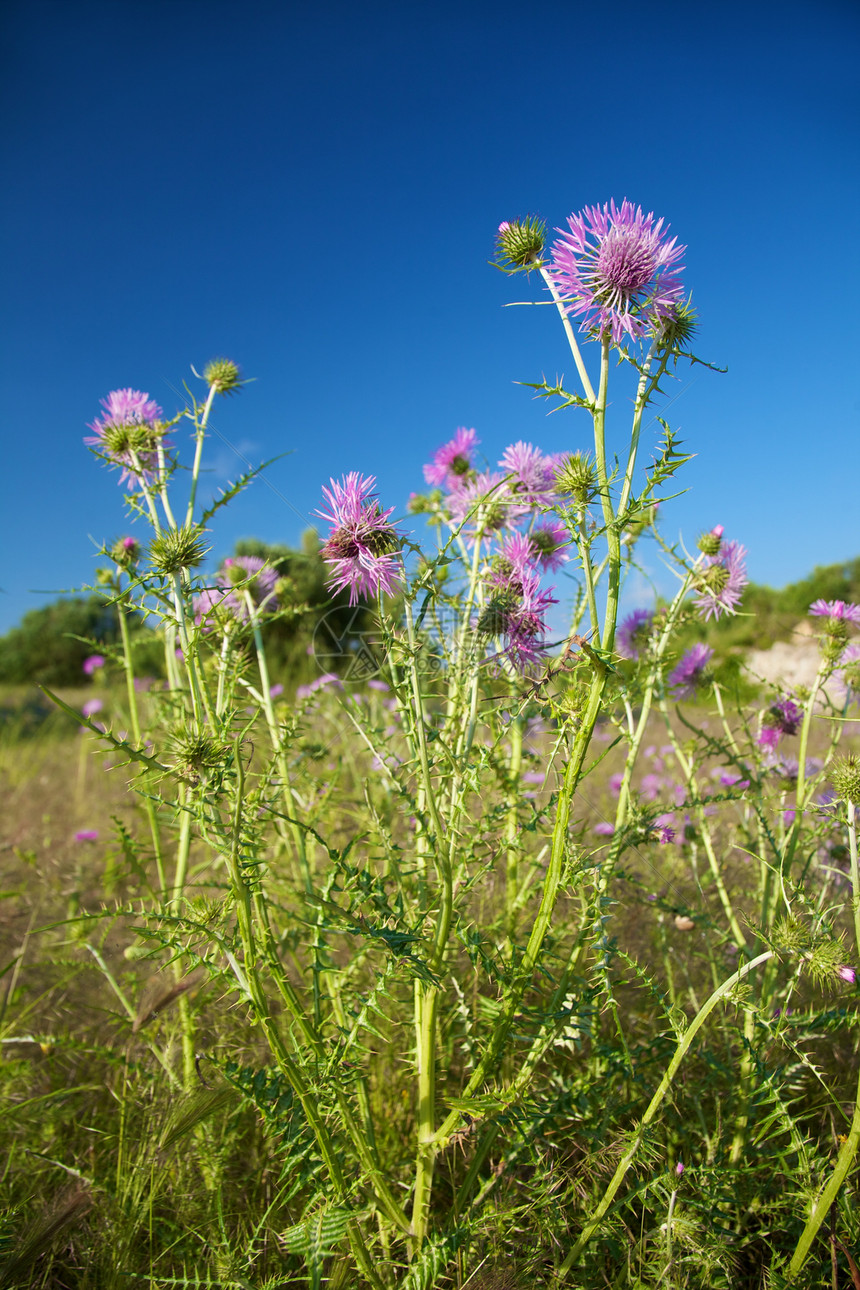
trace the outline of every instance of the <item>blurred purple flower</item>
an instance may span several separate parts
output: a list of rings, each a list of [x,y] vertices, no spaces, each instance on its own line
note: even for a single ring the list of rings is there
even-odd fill
[[[352,471],[340,481],[331,480],[331,487],[322,490],[330,510],[316,512],[331,525],[329,536],[320,550],[321,557],[334,569],[327,585],[333,593],[349,587],[350,593],[349,604],[356,605],[360,594],[371,598],[381,591],[391,596],[402,577],[397,558],[403,538],[389,521],[394,508],[383,511],[373,491],[376,477],[366,477]]]
[[[695,696],[697,689],[702,682],[707,668],[713,655],[713,649],[704,643],[696,643],[684,654],[667,679],[675,699],[689,699]]]
[[[680,1177],[684,1173],[685,1169],[683,1162],[678,1161],[675,1167],[675,1171],[676,1175]]]
[[[776,701],[761,714],[761,728],[756,741],[761,746],[773,750],[784,735],[793,735],[797,733],[803,717],[803,711],[790,697]]]
[[[82,706],[82,714],[88,718],[101,711],[104,705],[102,699],[94,698],[85,702]]]
[[[82,830],[75,833],[75,841],[81,842],[96,841],[99,836],[98,830]]]
[[[340,677],[334,673],[326,673],[315,679],[306,685],[299,686],[296,690],[296,699],[303,699],[309,697],[317,691],[329,685],[333,685],[337,688],[343,688],[343,684]]]
[[[650,635],[650,630],[655,616],[653,611],[645,609],[632,611],[619,625],[616,636],[616,647],[619,653],[624,657],[631,660],[637,660],[645,646]]]
[[[670,813],[663,813],[655,818],[652,823],[651,828],[653,839],[662,845],[666,845],[674,840],[676,835],[676,831],[673,827],[675,820],[674,814]]]
[[[841,979],[850,984],[855,984],[856,978],[856,973],[854,968],[844,964],[837,969],[837,974]]]
[[[611,775],[608,780],[608,786],[611,792],[615,795],[619,795],[623,783],[624,777],[623,773],[618,772]]]
[[[593,826],[593,832],[601,836],[611,836],[615,833],[614,825],[607,821],[601,821]]]
[[[511,495],[503,476],[497,472],[484,472],[469,480],[448,497],[447,501],[453,522],[460,526],[471,514],[470,530],[492,532],[511,526],[516,513],[511,504]]]
[[[499,464],[505,475],[510,475],[508,487],[515,500],[520,514],[525,514],[532,510],[553,505],[556,500],[555,491],[556,459],[545,455],[531,444],[519,441],[506,449]]]
[[[476,445],[480,442],[474,429],[458,427],[453,439],[437,449],[432,462],[423,467],[425,479],[431,485],[453,492],[460,488],[472,469],[472,454]]]
[[[530,531],[528,536],[534,560],[543,571],[555,571],[570,559],[566,549],[570,544],[570,537],[566,527],[559,519],[548,519],[536,524]]]
[[[625,199],[619,209],[613,200],[607,207],[588,207],[568,219],[569,233],[557,230],[562,236],[553,246],[549,271],[555,288],[564,300],[567,314],[581,317],[581,330],[610,331],[613,341],[619,345],[626,334],[637,339],[647,328],[670,316],[684,296],[679,272],[684,248],[663,233],[663,220],[654,221],[654,217]]]
[[[284,691],[284,687],[282,683],[277,683],[270,687],[270,696],[272,699],[280,697]]]
[[[389,685],[384,681],[380,679],[373,678],[367,681],[368,688],[381,692],[388,692],[390,689]]]
[[[839,600],[828,601],[819,598],[809,607],[809,615],[825,617],[860,624],[860,605]]]
[[[720,551],[714,556],[705,556],[700,578],[700,592],[693,601],[705,622],[712,617],[717,620],[725,613],[736,613],[743,589],[748,583],[745,563],[746,549],[736,541],[722,543]]]
[[[88,676],[92,676],[96,670],[104,667],[106,661],[104,656],[97,654],[85,658],[82,665],[83,672]]]

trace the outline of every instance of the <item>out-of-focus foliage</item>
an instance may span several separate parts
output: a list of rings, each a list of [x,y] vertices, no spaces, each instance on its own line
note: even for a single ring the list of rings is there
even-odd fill
[[[61,599],[25,614],[21,622],[0,640],[0,682],[7,684],[37,683],[51,685],[79,685],[85,680],[82,670],[84,659],[96,652],[96,645],[109,646],[119,638],[119,628],[116,610],[96,596]]]

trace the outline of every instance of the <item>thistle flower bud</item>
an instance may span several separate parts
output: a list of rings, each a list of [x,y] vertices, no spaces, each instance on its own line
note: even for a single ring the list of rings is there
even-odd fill
[[[719,525],[710,531],[701,535],[697,542],[698,549],[704,554],[710,556],[715,556],[719,554],[722,544],[722,537],[724,530],[723,525]]]
[[[209,733],[198,733],[183,727],[172,737],[171,742],[175,769],[180,776],[195,784],[226,765],[227,758],[231,749],[230,744]]]
[[[840,798],[855,805],[860,805],[860,760],[855,753],[850,753],[836,761],[831,770],[830,779],[836,791]]]
[[[240,389],[243,383],[238,365],[230,359],[221,357],[211,360],[204,370],[204,379],[218,394],[229,395]]]
[[[503,266],[512,269],[530,269],[538,266],[545,244],[546,227],[545,222],[530,215],[523,220],[505,221],[499,226],[497,237],[497,250]]]
[[[692,306],[691,297],[686,300],[674,303],[669,312],[656,318],[654,330],[659,337],[660,348],[679,351],[691,341],[698,328],[698,317]]]
[[[129,569],[136,565],[140,557],[140,546],[135,538],[128,536],[117,539],[110,551],[111,560],[122,569]]]
[[[191,525],[180,528],[164,530],[154,538],[149,547],[149,557],[154,569],[159,573],[166,575],[173,575],[200,564],[208,550],[202,538],[202,531],[197,526]]]
[[[580,506],[587,505],[597,495],[597,470],[595,462],[588,454],[578,451],[565,457],[555,474],[555,486],[558,493],[571,495]]]

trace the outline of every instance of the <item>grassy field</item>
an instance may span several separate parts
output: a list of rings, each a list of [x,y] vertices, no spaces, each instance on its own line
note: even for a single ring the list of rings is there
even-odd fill
[[[608,727],[598,727],[596,749],[608,755],[575,803],[579,863],[568,871],[543,974],[524,998],[495,1077],[439,1154],[432,1205],[433,1234],[419,1274],[404,1261],[403,1240],[380,1224],[374,1253],[390,1284],[499,1290],[522,1286],[771,1286],[799,1237],[810,1201],[831,1169],[853,1107],[857,1060],[857,988],[845,979],[775,958],[726,995],[708,1016],[652,1119],[642,1122],[685,1028],[740,962],[723,896],[746,936],[759,924],[765,871],[755,859],[749,809],[721,778],[715,749],[699,748],[710,843],[719,849],[720,892],[694,812],[669,844],[639,840],[603,874],[622,756]],[[275,1066],[247,1003],[228,978],[233,912],[222,860],[201,838],[193,843],[182,898],[158,890],[145,812],[120,756],[26,691],[8,694],[3,734],[2,1073],[2,1287],[349,1286],[364,1284],[344,1251],[347,1217],[325,1195],[323,1159],[293,1091]],[[415,1045],[410,1008],[420,975],[387,874],[408,863],[408,822],[395,786],[353,737],[342,695],[335,693],[291,716],[298,759],[293,792],[312,828],[307,892],[288,825],[280,826],[261,852],[280,959],[319,1029],[370,1137],[372,1156],[398,1196],[407,1193],[416,1125],[416,1092],[405,1057]],[[526,731],[516,823],[519,907],[506,903],[504,830],[510,818],[501,776],[497,808],[484,801],[461,873],[469,891],[436,1030],[442,1058],[434,1095],[439,1109],[457,1104],[495,1009],[545,864],[553,731],[535,720]],[[851,921],[846,848],[835,819],[822,814],[804,858],[802,918],[825,911],[837,936]],[[797,1285],[848,1285],[860,1248],[856,1185],[849,1178]],[[678,775],[671,741],[655,721],[636,781],[642,802],[664,799]],[[584,1259],[572,1272],[564,1260],[632,1145],[636,1153]],[[331,1071],[316,1067],[313,1088],[325,1115],[335,1114]],[[165,798],[156,807],[167,838],[182,830],[181,814]],[[768,787],[774,828],[785,827],[786,786]],[[533,1074],[526,1096],[505,1101],[525,1064]],[[122,694],[104,692],[104,714],[122,720]],[[386,721],[381,694],[365,690],[360,701]],[[62,695],[79,706],[91,691]],[[295,1023],[284,1028],[300,1053]]]

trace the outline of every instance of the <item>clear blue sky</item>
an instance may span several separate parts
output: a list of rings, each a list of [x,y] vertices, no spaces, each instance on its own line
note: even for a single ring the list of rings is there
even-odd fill
[[[685,373],[668,417],[698,456],[684,479],[690,492],[666,509],[667,531],[688,539],[717,523],[750,548],[750,576],[777,586],[860,551],[857,527],[860,208],[860,7],[848,0],[695,6],[688,3],[394,3],[222,3],[218,0],[6,0],[2,12],[4,326],[1,631],[30,607],[93,578],[93,545],[127,531],[117,479],[89,455],[80,441],[110,388],[145,389],[171,414],[190,367],[227,353],[255,380],[237,399],[218,403],[214,484],[236,476],[243,462],[290,452],[215,524],[214,554],[227,554],[238,536],[296,543],[329,476],[353,469],[377,475],[384,502],[402,509],[434,447],[461,425],[476,427],[490,462],[520,437],[553,452],[585,444],[585,420],[547,414],[516,382],[574,369],[550,309],[504,309],[526,289],[488,266],[499,220],[537,211],[554,227],[584,205],[626,197],[665,217],[687,249],[686,276],[702,321],[697,351],[730,371]]]

